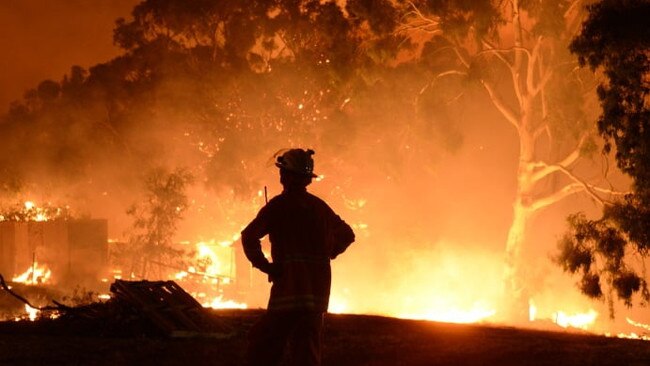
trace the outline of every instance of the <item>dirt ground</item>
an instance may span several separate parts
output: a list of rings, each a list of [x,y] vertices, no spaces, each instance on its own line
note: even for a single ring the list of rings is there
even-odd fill
[[[323,365],[555,365],[650,365],[650,342],[562,332],[551,332],[481,325],[459,325],[359,315],[327,315]],[[110,324],[100,324],[92,321],[76,322],[57,320],[44,320],[33,322],[0,322],[0,365],[177,365],[190,366],[213,365],[241,365],[246,342],[246,333],[261,314],[260,310],[214,311],[214,316],[227,325],[231,332],[226,339],[205,337],[175,338],[138,334],[132,331],[120,335]]]

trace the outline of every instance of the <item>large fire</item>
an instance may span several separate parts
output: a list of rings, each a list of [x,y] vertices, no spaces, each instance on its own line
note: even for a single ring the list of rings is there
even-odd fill
[[[401,270],[383,277],[379,286],[348,286],[348,281],[334,279],[329,313],[367,313],[413,319],[458,323],[494,323],[503,321],[498,314],[503,289],[502,262],[498,253],[486,252],[476,248],[458,249],[457,245],[441,242],[434,251],[410,251],[393,259],[404,264],[405,271]],[[205,307],[217,309],[247,309],[249,305],[227,290],[235,280],[235,246],[239,244],[240,234],[235,234],[224,240],[207,240],[185,244],[191,256],[187,268],[171,273],[168,278],[178,282]],[[529,318],[531,326],[540,321],[552,322],[559,327],[594,331],[599,314],[596,310],[587,308],[583,311],[568,311],[559,307],[549,307],[549,303],[539,304],[530,299]],[[13,282],[29,285],[51,284],[52,272],[47,265],[34,260],[33,264],[22,273],[13,277]],[[48,221],[47,211],[39,208],[30,200],[24,203],[24,209],[33,221]],[[629,324],[644,329],[640,332],[617,333],[617,337],[649,339],[644,333],[649,329],[647,325],[627,319]],[[370,230],[368,224],[353,221],[352,225],[361,236],[369,236]],[[16,318],[36,320],[40,311],[25,305],[25,316]],[[346,206],[356,209],[365,205],[368,201],[346,199]],[[113,269],[113,278],[122,278],[123,274],[120,269]],[[338,261],[333,262],[334,272],[339,266],[346,267],[345,258],[340,265]],[[355,253],[352,249],[349,256],[354,257]],[[101,295],[103,299],[111,298],[107,295]],[[356,273],[363,278],[365,273]]]
[[[216,241],[218,240],[201,241],[194,244],[194,256],[191,261],[197,265],[190,265],[186,270],[182,270],[172,275],[172,278],[182,284],[184,288],[204,306],[216,309],[234,308],[243,309],[247,308],[247,304],[230,299],[225,299],[223,292],[223,286],[227,286],[231,283],[234,276],[234,262],[233,243],[239,239],[239,234],[235,234],[228,240]]]

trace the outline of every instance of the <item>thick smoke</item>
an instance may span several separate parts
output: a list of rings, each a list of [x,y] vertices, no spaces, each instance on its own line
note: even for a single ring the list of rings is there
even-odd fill
[[[475,87],[460,97],[458,107],[446,107],[455,95],[442,87],[423,90],[422,82],[436,65],[423,64],[418,59],[367,66],[371,60],[335,59],[336,55],[357,58],[357,50],[340,49],[345,39],[319,39],[334,55],[284,54],[277,47],[269,50],[275,59],[256,59],[262,52],[242,57],[238,47],[250,39],[217,39],[214,49],[198,41],[157,39],[145,32],[138,47],[125,43],[121,55],[84,69],[73,67],[62,81],[37,83],[21,104],[13,107],[0,123],[2,154],[0,161],[0,190],[5,203],[28,197],[68,205],[82,214],[109,219],[110,237],[121,240],[130,223],[125,209],[142,197],[142,181],[148,170],[187,168],[196,178],[188,193],[190,204],[175,241],[226,240],[236,235],[264,203],[264,187],[271,197],[281,191],[277,171],[268,161],[280,148],[301,147],[316,149],[316,172],[324,177],[310,186],[310,190],[328,202],[356,230],[357,242],[334,263],[333,303],[345,310],[429,318],[449,308],[490,313],[501,299],[503,249],[511,222],[519,146],[516,132]],[[550,304],[559,288],[565,293],[574,287],[548,259],[564,226],[564,216],[580,207],[593,210],[595,206],[577,198],[537,216],[524,257],[530,263],[528,276],[537,286],[541,305]],[[567,295],[576,312],[591,306],[586,300]],[[29,56],[34,65],[49,65],[48,61]],[[234,37],[225,30],[222,37]],[[73,40],[60,39],[67,46]]]
[[[25,90],[32,87],[44,79],[60,79],[74,64],[88,67],[117,55],[119,51],[112,43],[112,33],[115,18],[127,16],[138,0],[112,0],[52,2],[36,0],[8,0],[0,2],[0,31],[3,35],[0,39],[0,48],[5,56],[0,59],[0,113],[6,113],[10,103],[20,99]]]

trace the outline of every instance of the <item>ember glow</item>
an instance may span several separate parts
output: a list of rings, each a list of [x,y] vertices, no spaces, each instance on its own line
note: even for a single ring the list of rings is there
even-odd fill
[[[25,210],[28,212],[33,212],[34,218],[33,216],[33,221],[40,222],[45,221],[49,220],[48,219],[46,212],[42,209],[38,207],[37,208],[33,201],[26,201],[25,204]]]
[[[566,312],[560,311],[554,313],[555,317],[554,322],[560,326],[565,328],[570,327],[588,330],[593,325],[599,314],[595,310],[591,309],[587,313],[569,314],[564,313]]]
[[[640,328],[640,330],[636,332],[619,333],[615,336],[619,338],[633,339],[637,339],[641,340],[650,341],[650,325],[643,323],[635,321],[627,317],[626,319],[627,323],[635,327],[636,328]],[[607,336],[611,336],[611,334],[606,334]]]
[[[401,258],[397,257],[405,266],[403,270],[397,270],[381,283],[377,283],[377,292],[368,292],[368,288],[358,291],[351,287],[339,288],[335,277],[330,312],[369,313],[405,318],[458,323],[470,323],[492,321],[496,313],[501,289],[501,274],[496,259],[492,254],[467,252],[457,253],[447,250],[439,250],[433,253],[413,252]],[[481,272],[482,282],[465,281],[465,278],[477,275]],[[437,266],[430,266],[435,257]]]
[[[47,265],[41,264],[34,262],[34,264],[28,268],[25,272],[12,278],[13,282],[21,283],[29,285],[38,285],[50,283],[52,274],[50,270]]]
[[[489,321],[491,317],[495,315],[496,311],[494,307],[487,304],[483,304],[478,302],[468,309],[458,309],[449,308],[444,304],[437,310],[434,309],[427,313],[417,314],[400,314],[396,317],[409,319],[428,320],[452,323],[475,323],[485,321]]]
[[[197,265],[191,265],[185,270],[183,270],[174,275],[174,278],[179,279],[187,278],[190,274],[201,277],[204,280],[215,284],[224,281],[229,281],[229,277],[233,277],[233,250],[232,245],[233,241],[221,241],[212,240],[208,241],[202,241],[195,243],[193,251],[195,257],[190,260]]]
[[[233,243],[239,239],[239,234],[235,234],[228,240],[217,240],[201,241],[194,244],[194,258],[190,261],[196,265],[191,265],[185,270],[179,271],[172,276],[174,280],[178,281],[185,289],[205,307],[216,309],[244,309],[248,307],[246,303],[236,301],[232,299],[226,299],[223,294],[224,288],[230,285],[234,276],[234,258]]]
[[[244,309],[248,308],[247,304],[237,302],[233,300],[223,300],[222,296],[218,296],[213,298],[207,302],[201,303],[205,307],[216,309]]]
[[[33,308],[26,304],[25,305],[25,311],[27,312],[29,320],[31,321],[35,321],[37,317],[40,312],[38,309]]]

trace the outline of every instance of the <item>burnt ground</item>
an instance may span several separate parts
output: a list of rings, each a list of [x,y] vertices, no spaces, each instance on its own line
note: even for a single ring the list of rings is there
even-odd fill
[[[650,342],[562,332],[553,332],[481,325],[460,325],[360,315],[328,315],[326,319],[324,365],[646,365],[650,365]],[[130,329],[118,329],[105,320],[75,320],[65,319],[12,322],[0,322],[0,365],[178,365],[189,366],[212,365],[241,365],[246,342],[246,334],[261,312],[257,310],[217,311],[213,314],[231,331],[230,337],[223,339],[205,337],[183,338],[171,338],[148,333],[146,327]]]

